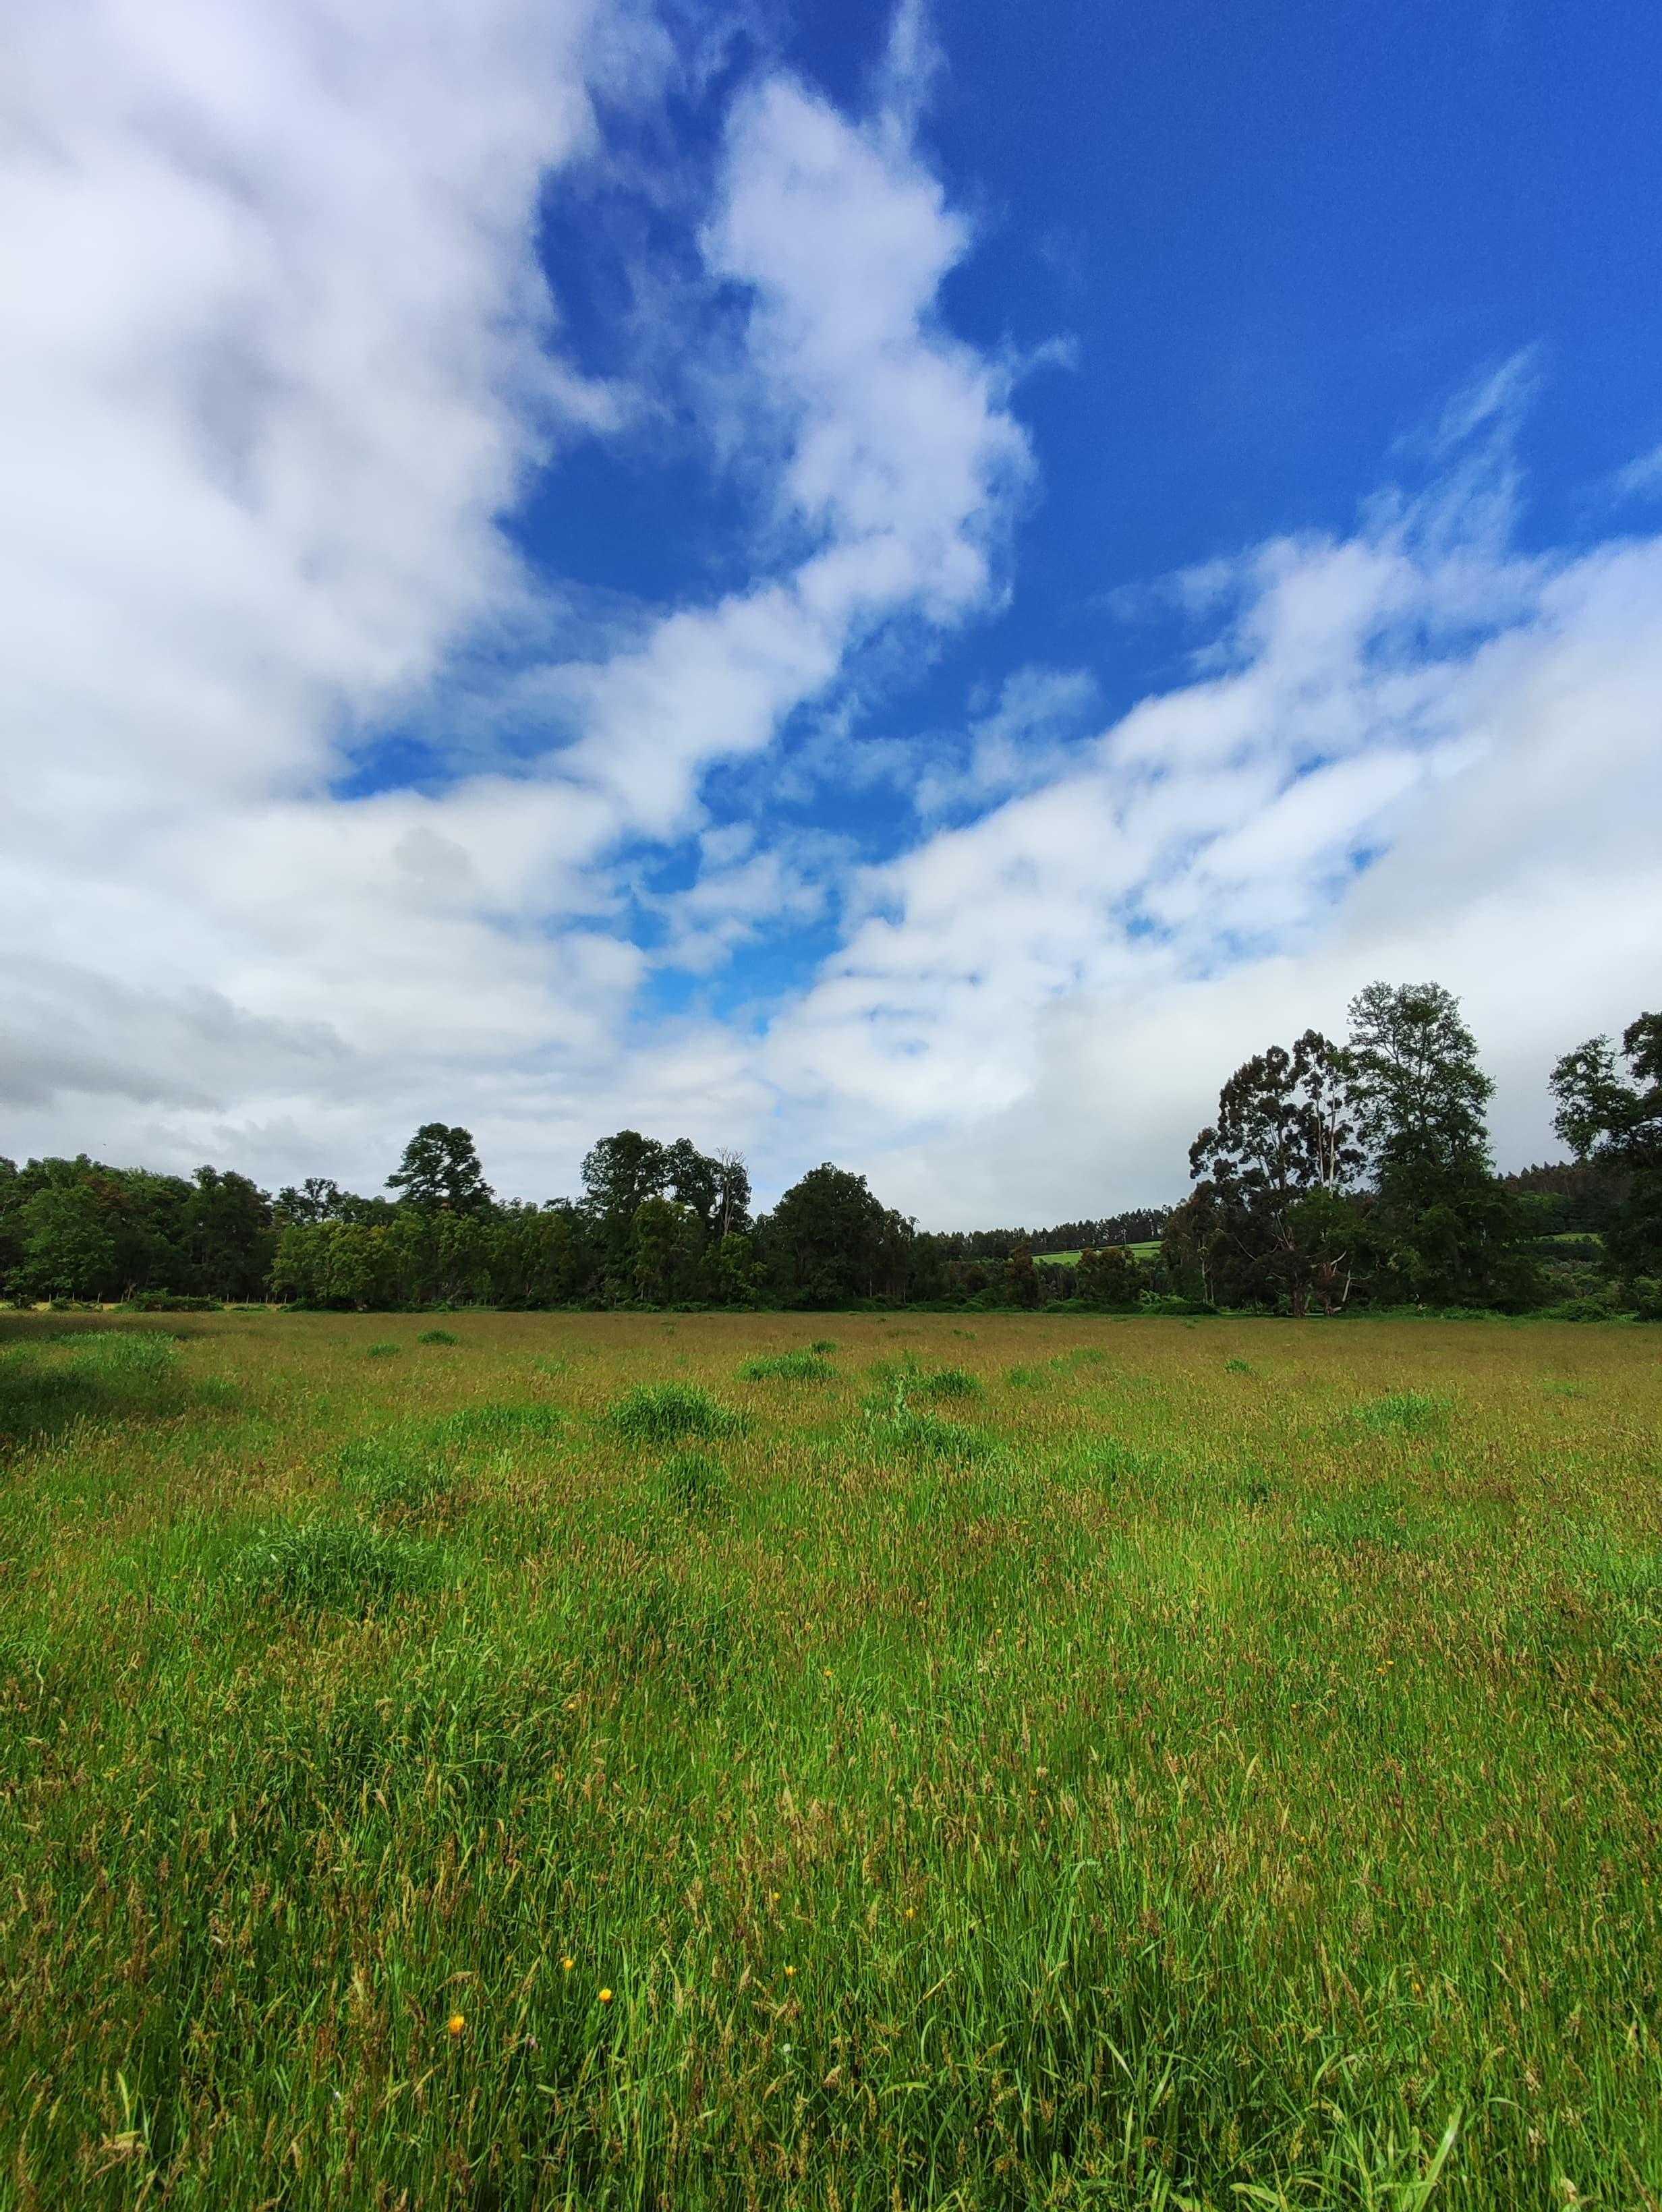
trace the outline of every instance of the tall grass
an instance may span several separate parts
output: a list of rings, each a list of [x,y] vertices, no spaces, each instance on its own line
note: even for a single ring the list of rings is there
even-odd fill
[[[920,1316],[912,1354],[886,1362],[878,1316],[839,1324],[864,1392],[756,1389],[741,1423],[721,1396],[756,1335],[745,1317],[469,1316],[466,1358],[365,1363],[380,1322],[219,1315],[181,1340],[9,1322],[0,1354],[0,1410],[66,1375],[71,1416],[0,1424],[0,2208],[675,2212],[1390,2208],[1637,2207],[1662,2203],[1662,1371],[1643,1331],[1065,1321],[978,1316],[974,1337]],[[965,1376],[962,1422],[919,1386],[944,1370]]]

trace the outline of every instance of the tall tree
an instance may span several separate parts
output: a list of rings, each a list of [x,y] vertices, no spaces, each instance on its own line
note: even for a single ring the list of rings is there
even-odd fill
[[[423,1125],[405,1146],[399,1170],[387,1178],[387,1188],[399,1192],[405,1202],[423,1212],[444,1211],[462,1214],[483,1214],[490,1212],[495,1196],[485,1182],[472,1135],[466,1128],[436,1122]]]
[[[1313,1029],[1300,1037],[1290,1051],[1275,1046],[1242,1065],[1222,1087],[1216,1121],[1197,1135],[1189,1155],[1202,1213],[1227,1271],[1249,1295],[1282,1294],[1295,1315],[1305,1312],[1312,1283],[1333,1303],[1334,1286],[1342,1281],[1361,1217],[1340,1200],[1362,1166],[1348,1057]],[[1333,1201],[1318,1210],[1306,1203],[1318,1193]]]
[[[1476,1040],[1459,1013],[1458,1000],[1436,982],[1396,987],[1376,981],[1356,996],[1349,1006],[1348,1076],[1361,1133],[1369,1146],[1380,1178],[1397,1169],[1489,1167],[1485,1110],[1495,1086],[1477,1063]]]
[[[222,1299],[252,1299],[262,1295],[275,1253],[271,1200],[250,1179],[234,1171],[204,1166],[197,1170],[194,1190],[184,1210],[183,1238],[192,1286]]]
[[[73,1183],[48,1185],[36,1191],[22,1208],[21,1285],[29,1296],[103,1300],[119,1296],[125,1286],[120,1275],[117,1237],[105,1196],[89,1179]]]
[[[713,1155],[717,1174],[717,1194],[713,1230],[717,1237],[746,1234],[751,1227],[752,1185],[744,1157],[735,1151],[722,1149]]]
[[[1560,1058],[1549,1079],[1556,1106],[1554,1127],[1580,1159],[1610,1171],[1617,1190],[1603,1224],[1606,1249],[1617,1270],[1629,1281],[1662,1277],[1662,1014],[1644,1013],[1623,1030],[1619,1057],[1609,1037],[1595,1037]]]
[[[817,1307],[841,1304],[885,1292],[894,1284],[898,1267],[903,1285],[906,1225],[883,1208],[863,1177],[825,1163],[807,1173],[785,1194],[758,1231],[777,1292],[788,1303]]]
[[[1493,1174],[1485,1115],[1494,1085],[1478,1064],[1476,1042],[1452,994],[1434,982],[1396,987],[1375,982],[1352,1001],[1349,1067],[1377,1181],[1377,1200],[1368,1224],[1385,1284],[1397,1294],[1428,1304],[1524,1306],[1537,1293],[1537,1273],[1525,1249],[1526,1224],[1516,1201]]]
[[[626,1129],[596,1142],[585,1156],[581,1167],[587,1208],[605,1223],[630,1224],[641,1205],[648,1199],[662,1195],[668,1185],[671,1171],[667,1147],[634,1130]]]
[[[646,1303],[665,1304],[689,1297],[697,1285],[697,1275],[703,1238],[698,1216],[691,1206],[670,1198],[654,1197],[644,1200],[633,1218],[630,1245],[630,1277],[635,1294]]]
[[[274,1203],[274,1213],[279,1227],[307,1224],[342,1217],[350,1200],[333,1179],[314,1176],[306,1178],[301,1185],[282,1187]]]
[[[699,1152],[689,1139],[682,1137],[665,1149],[667,1188],[676,1204],[692,1209],[705,1236],[711,1233],[719,1203],[721,1171],[717,1160]]]
[[[1076,1268],[1078,1297],[1083,1303],[1112,1308],[1135,1307],[1144,1284],[1135,1260],[1123,1245],[1099,1249],[1089,1245],[1081,1250]]]

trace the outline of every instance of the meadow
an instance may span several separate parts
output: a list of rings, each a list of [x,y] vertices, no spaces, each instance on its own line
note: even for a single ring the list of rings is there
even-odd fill
[[[329,1316],[253,1312],[172,1318],[0,1316],[0,2207],[403,2209],[713,2208],[1501,2208],[1661,2205],[1662,1331],[1546,1324],[1101,1320],[1061,1316]]]

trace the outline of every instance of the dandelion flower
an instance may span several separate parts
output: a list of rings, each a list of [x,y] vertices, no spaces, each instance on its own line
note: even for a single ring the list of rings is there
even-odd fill
[[[459,2012],[452,2014],[447,2021],[447,2032],[452,2039],[460,2038],[465,2031],[466,2024],[465,2016]]]
[[[602,2004],[610,2004],[613,1998],[613,1991],[608,1987],[603,1987],[598,1993],[599,2002]]]
[[[569,1974],[574,1970],[575,1960],[570,1956],[562,1956],[561,1962],[562,1971]]]
[[[793,1966],[787,1966],[784,1970],[785,1974],[788,1978],[794,1977],[797,1969]]]

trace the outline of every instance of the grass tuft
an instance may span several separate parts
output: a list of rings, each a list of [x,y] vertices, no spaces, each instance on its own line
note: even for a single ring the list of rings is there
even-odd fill
[[[435,1328],[422,1332],[417,1340],[421,1345],[447,1346],[455,1346],[460,1340],[454,1333],[441,1328]]]
[[[636,1443],[668,1444],[686,1437],[715,1437],[734,1434],[741,1425],[740,1418],[697,1385],[668,1382],[637,1386],[613,1403],[609,1418],[617,1431]]]
[[[1352,1425],[1374,1436],[1420,1435],[1434,1431],[1445,1425],[1450,1409],[1450,1401],[1445,1397],[1411,1389],[1391,1393],[1362,1403],[1353,1408],[1348,1419]]]
[[[922,1375],[912,1387],[915,1394],[935,1401],[951,1401],[981,1397],[983,1394],[981,1383],[965,1370],[954,1366],[947,1366]]]
[[[930,1413],[908,1408],[867,1419],[868,1441],[880,1454],[913,1460],[965,1464],[986,1457],[995,1449],[994,1441],[981,1432]]]
[[[373,1612],[397,1597],[430,1588],[438,1579],[443,1559],[433,1547],[401,1539],[358,1522],[319,1520],[283,1525],[263,1531],[245,1547],[236,1564],[236,1580],[247,1596],[291,1608],[328,1608],[361,1614]]]

